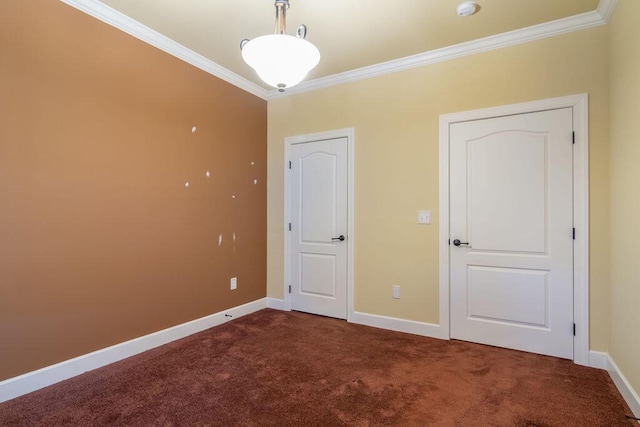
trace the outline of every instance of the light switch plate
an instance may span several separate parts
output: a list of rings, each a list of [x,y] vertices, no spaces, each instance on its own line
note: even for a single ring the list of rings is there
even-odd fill
[[[237,288],[237,279],[236,277],[232,277],[230,281],[230,290],[236,290]]]
[[[418,224],[430,224],[432,223],[431,216],[431,211],[418,211]]]
[[[401,298],[400,293],[400,286],[398,285],[393,285],[392,288],[392,297],[395,299],[399,299]]]

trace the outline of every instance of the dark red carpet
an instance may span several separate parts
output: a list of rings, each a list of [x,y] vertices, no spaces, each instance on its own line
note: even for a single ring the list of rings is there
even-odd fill
[[[571,361],[455,341],[443,341],[351,324],[342,321],[294,312],[282,312],[267,309],[159,348],[66,381],[0,405],[0,426],[56,425],[191,426],[219,425],[224,426],[343,426],[397,425],[403,426],[637,426],[624,417],[630,412],[605,371],[575,365]]]

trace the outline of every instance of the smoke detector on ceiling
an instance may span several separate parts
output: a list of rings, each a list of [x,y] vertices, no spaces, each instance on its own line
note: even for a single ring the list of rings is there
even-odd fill
[[[457,6],[456,10],[458,15],[462,17],[470,16],[475,14],[480,10],[480,6],[477,2],[473,1],[464,1]]]

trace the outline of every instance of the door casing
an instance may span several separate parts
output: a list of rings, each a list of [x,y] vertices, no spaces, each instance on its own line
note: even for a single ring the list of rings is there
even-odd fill
[[[286,137],[284,143],[284,222],[283,226],[284,234],[284,281],[283,285],[284,297],[284,310],[291,310],[292,300],[289,292],[290,276],[290,258],[291,244],[288,229],[291,218],[291,179],[289,165],[291,147],[296,144],[308,143],[330,139],[346,138],[348,158],[347,187],[347,237],[346,241],[347,247],[347,321],[352,322],[354,318],[354,243],[355,239],[354,228],[354,151],[355,135],[354,128],[346,128],[337,130]]]
[[[574,244],[574,293],[573,297],[576,332],[574,338],[574,363],[589,366],[589,272],[588,185],[588,94],[575,95],[450,114],[440,115],[439,160],[439,252],[440,260],[439,283],[439,322],[445,336],[450,338],[450,276],[449,241],[450,237],[449,216],[449,126],[454,123],[535,112],[570,107],[573,111],[573,127],[575,135],[573,166],[573,221],[576,232]]]

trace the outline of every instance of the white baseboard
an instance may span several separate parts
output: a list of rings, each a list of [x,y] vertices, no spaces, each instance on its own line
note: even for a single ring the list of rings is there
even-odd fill
[[[633,413],[634,417],[640,417],[640,398],[617,365],[608,353],[593,350],[589,352],[589,366],[597,369],[607,370],[614,383]]]
[[[640,418],[640,397],[619,368],[610,355],[607,355],[607,370],[610,376],[623,397],[633,413],[634,416]]]
[[[448,335],[442,329],[439,325],[396,318],[359,312],[355,312],[351,322],[364,325],[385,329],[401,332],[436,338],[443,339],[449,339]]]
[[[0,382],[0,402],[6,401],[92,370],[107,365],[179,339],[224,323],[230,320],[252,313],[267,307],[267,298],[258,300],[156,332],[99,350],[12,378]]]
[[[272,309],[281,310],[286,310],[285,305],[285,303],[283,299],[279,299],[267,297],[266,300],[267,307]]]
[[[283,300],[272,298],[265,298],[258,300],[137,338],[12,378],[0,382],[0,403],[112,363],[224,323],[228,321],[260,310],[266,307],[281,310],[285,309]],[[351,322],[368,326],[442,339],[449,339],[439,325],[365,313],[355,312]],[[614,383],[636,417],[640,417],[640,398],[609,354],[590,350],[589,359],[589,366],[608,371]]]
[[[608,362],[608,357],[609,359],[608,353],[597,351],[590,350],[589,353],[589,360],[587,366],[603,370],[607,370]]]
[[[373,327],[401,332],[442,339],[449,339],[439,325],[396,318],[359,312],[354,312],[352,318],[348,320],[351,323],[360,324]],[[267,298],[267,307],[279,310],[287,310],[283,299]]]

